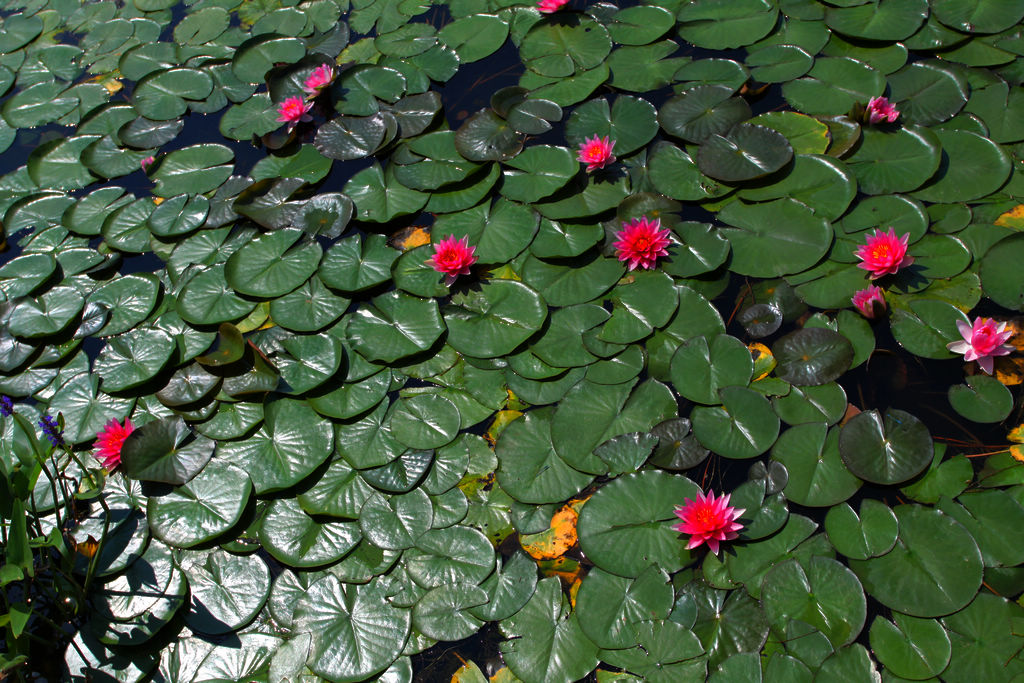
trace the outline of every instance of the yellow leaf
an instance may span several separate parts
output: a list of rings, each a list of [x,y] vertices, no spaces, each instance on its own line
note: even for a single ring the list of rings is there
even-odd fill
[[[777,362],[768,347],[760,343],[753,343],[748,346],[754,361],[753,381],[757,381],[767,377],[776,366]]]
[[[483,437],[493,446],[496,442],[502,431],[513,421],[521,417],[523,413],[517,410],[502,410],[495,414],[494,420]]]
[[[482,671],[473,661],[468,661],[452,675],[450,683],[484,683],[488,680]]]
[[[521,679],[518,679],[507,667],[503,667],[495,673],[496,674],[489,679],[493,683],[522,683]]]
[[[582,569],[577,561],[563,556],[553,560],[546,560],[538,561],[538,567],[544,577],[551,577],[556,576],[571,584],[577,580],[581,575]]]
[[[520,535],[520,543],[525,551],[537,560],[550,560],[560,557],[577,543],[576,523],[578,518],[577,513],[568,504],[559,510],[552,518],[549,529],[536,534]]]
[[[159,205],[164,202],[164,198],[160,197],[153,197],[152,200],[155,205]]]
[[[1024,444],[1024,422],[1010,431],[1008,435],[1008,440],[1015,443],[1020,443]]]
[[[425,245],[430,243],[431,239],[429,228],[418,226],[410,226],[392,234],[389,241],[391,246],[404,252],[419,246]]]
[[[1020,230],[1024,229],[1024,204],[1015,207],[1009,211],[1002,214],[995,220],[995,225],[1010,228],[1016,230]]]
[[[1024,358],[1004,357],[999,357],[995,359],[995,378],[1000,382],[1008,386],[1016,386],[1024,383]]]

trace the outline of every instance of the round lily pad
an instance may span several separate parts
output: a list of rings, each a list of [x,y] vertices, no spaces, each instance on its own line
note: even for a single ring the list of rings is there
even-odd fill
[[[984,375],[973,375],[966,378],[966,385],[955,385],[950,387],[948,394],[950,403],[958,414],[974,422],[983,423],[1001,422],[1009,415],[1013,405],[1013,396],[1006,386],[994,378]]]
[[[155,536],[173,547],[191,547],[215,537],[231,528],[240,518],[251,493],[252,485],[248,475],[242,470],[229,463],[217,460],[207,465],[202,472],[186,484],[165,495],[150,498],[147,509],[150,528]]]
[[[853,474],[868,481],[883,484],[892,484],[906,481],[926,469],[932,459],[933,449],[930,433],[923,423],[912,415],[904,411],[891,409],[882,417],[876,410],[860,412],[844,425],[839,436],[839,449],[843,461]]]
[[[1024,272],[1018,267],[1019,259],[1024,252],[1024,237],[1016,233],[1000,240],[986,251],[981,263],[980,273],[982,286],[986,294],[997,303],[1012,310],[1020,311],[1024,310]]]
[[[860,488],[862,481],[848,470],[843,462],[838,448],[839,434],[838,428],[829,429],[823,422],[811,422],[790,427],[780,436],[771,451],[772,459],[782,463],[790,475],[784,490],[787,499],[802,505],[828,507],[846,500]]]
[[[280,499],[272,502],[265,513],[259,529],[260,544],[277,560],[289,566],[300,568],[321,566],[337,561],[359,543],[362,536],[358,525],[355,521],[317,520],[306,513],[295,499]]]
[[[793,148],[785,137],[770,128],[748,123],[741,123],[723,135],[712,133],[706,137],[698,152],[697,163],[701,172],[713,178],[729,183],[751,180],[765,176],[778,170],[792,159]]]
[[[399,441],[412,448],[423,449],[438,448],[451,442],[457,434],[460,427],[461,419],[456,405],[444,397],[434,394],[423,394],[398,400],[391,416],[391,433]]]
[[[700,488],[686,477],[651,470],[625,475],[600,488],[581,510],[577,528],[581,549],[590,560],[607,572],[629,578],[638,577],[652,562],[666,572],[674,572],[689,563],[692,554],[685,547],[684,539],[671,526],[679,519],[673,514],[674,506],[682,505],[685,498],[693,499]]]
[[[409,610],[395,607],[386,599],[386,587],[380,580],[364,585],[345,584],[331,574],[312,584],[295,609],[295,631],[312,633],[308,663],[311,669],[319,675],[337,681],[359,681],[388,668],[401,652],[411,627],[411,614]]]
[[[949,634],[937,620],[917,618],[894,611],[891,622],[878,615],[872,623],[869,633],[871,648],[875,655],[884,666],[895,674],[911,680],[923,680],[940,674],[948,665],[952,652]]]
[[[861,580],[869,594],[891,609],[916,617],[934,617],[952,613],[960,609],[972,600],[981,584],[982,570],[981,555],[973,538],[959,523],[938,510],[916,505],[901,505],[894,508],[899,525],[899,533],[895,547],[886,554],[866,560],[849,560],[849,566]],[[958,562],[949,562],[949,548],[957,548]]]
[[[718,390],[723,387],[736,385],[746,387],[750,382],[753,364],[749,349],[739,340],[728,335],[718,335],[709,342],[704,336],[693,338],[679,347],[672,359],[671,374],[674,388],[683,396],[699,403],[713,405],[720,404],[722,400]]]
[[[492,280],[472,290],[459,292],[452,297],[452,303],[443,308],[444,321],[448,328],[448,343],[457,350],[476,357],[491,358],[509,353],[540,328],[547,316],[547,306],[537,292],[523,283],[510,280]]]
[[[841,334],[824,328],[805,328],[791,333],[781,338],[773,345],[772,352],[778,363],[775,372],[779,378],[797,386],[822,385],[837,379],[849,368],[853,359],[854,351],[852,344]]]
[[[852,643],[860,633],[866,617],[866,600],[863,587],[855,574],[842,563],[828,557],[812,557],[805,565],[793,559],[780,563],[767,573],[762,584],[762,603],[769,619],[777,629],[784,629],[787,623],[797,619],[814,626],[824,633],[835,648]]]
[[[862,560],[881,555],[891,550],[896,541],[898,530],[898,522],[892,510],[880,502],[870,499],[865,499],[860,506],[860,517],[846,502],[830,509],[825,518],[825,528],[833,545],[845,556]]]

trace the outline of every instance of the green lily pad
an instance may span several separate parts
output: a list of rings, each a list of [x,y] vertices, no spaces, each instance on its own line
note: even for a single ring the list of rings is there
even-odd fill
[[[151,175],[156,184],[152,194],[167,198],[182,194],[200,194],[216,189],[231,175],[234,166],[230,163],[235,155],[227,146],[209,143],[195,145],[170,152],[166,157],[162,158]]]
[[[704,139],[697,156],[698,166],[702,172],[711,177],[729,183],[746,181],[762,177],[781,169],[793,157],[793,149],[786,138],[770,128],[748,123],[741,123],[731,129],[724,135],[713,133]]]
[[[775,25],[778,14],[778,7],[766,0],[743,0],[739,2],[718,2],[686,5],[677,13],[678,29],[679,35],[686,41],[698,47],[713,50],[723,50],[746,46],[756,42],[767,35]]]
[[[832,116],[846,114],[857,104],[866,104],[870,98],[881,95],[885,88],[885,78],[882,74],[863,62],[847,57],[820,57],[805,77],[782,84],[782,94],[791,106],[800,112],[814,116]]]
[[[713,134],[722,135],[727,133],[734,125],[747,120],[751,117],[750,107],[743,98],[733,97],[734,89],[723,85],[702,85],[691,88],[669,100],[662,106],[658,116],[661,127],[667,132],[686,141],[699,144]]]
[[[435,301],[422,299],[399,292],[393,291],[374,298],[371,304],[361,308],[348,326],[348,334],[354,348],[369,360],[391,362],[428,350],[444,331],[444,324]]]
[[[294,614],[294,630],[299,633],[310,633],[312,637],[309,649],[308,665],[318,675],[337,681],[359,681],[387,669],[400,654],[411,627],[411,610],[395,607],[387,600],[385,583],[377,580],[364,585],[344,584],[334,575],[328,575],[311,585],[305,596],[299,601]]]
[[[220,457],[241,467],[249,474],[257,493],[273,492],[293,485],[307,476],[327,459],[333,448],[333,432],[330,424],[323,420],[303,401],[282,398],[265,405],[265,421],[255,434],[241,441],[221,442],[218,453]]]
[[[844,555],[851,558],[863,560],[882,555],[891,550],[896,541],[898,530],[898,522],[891,509],[875,500],[867,499],[862,502],[859,517],[848,504],[843,503],[830,509],[825,520],[825,528],[833,545]]]
[[[1006,418],[1012,409],[1013,403],[1012,395],[1007,387],[994,378],[983,375],[975,375],[966,377],[966,385],[955,385],[950,387],[948,394],[950,403],[956,412],[973,422],[982,423],[1000,422]]]
[[[242,470],[227,462],[217,460],[210,463],[192,480],[167,494],[150,498],[147,507],[149,525],[155,537],[174,547],[192,547],[216,537],[234,526],[240,518],[251,493],[252,485],[248,475]]]
[[[186,566],[185,572],[189,579],[190,601],[186,622],[193,630],[211,635],[228,633],[246,624],[253,619],[260,610],[270,593],[270,572],[265,562],[257,555],[239,556],[230,554],[222,550],[216,550],[204,562]]]
[[[674,388],[683,396],[695,402],[710,405],[719,405],[722,400],[718,389],[728,386],[748,386],[754,366],[749,350],[739,339],[723,334],[713,338],[709,344],[708,339],[702,336],[692,339],[680,346],[672,358],[671,373]]]
[[[720,233],[730,241],[732,249],[731,270],[741,274],[762,277],[771,277],[803,271],[818,261],[831,245],[833,235],[830,223],[803,204],[791,199],[780,199],[767,203],[754,205],[738,202],[727,204],[719,213],[719,218],[731,227],[720,228]]]
[[[908,123],[924,126],[933,125],[948,120],[958,113],[967,102],[968,87],[965,79],[941,62],[916,62],[889,76],[888,80],[891,90],[890,99],[898,109],[903,120]]]
[[[576,609],[580,619],[580,624],[588,638],[601,648],[620,649],[638,645],[633,625],[639,622],[667,618],[672,607],[673,597],[670,583],[664,571],[654,566],[650,566],[633,580],[606,572],[598,568],[589,573],[581,585],[577,598]]]
[[[1024,252],[1024,237],[1016,233],[997,242],[988,249],[982,259],[980,271],[982,286],[987,296],[1000,305],[1015,311],[1024,310],[1024,273],[1015,265],[1020,263],[1019,258]]]
[[[526,67],[542,76],[563,77],[598,66],[610,52],[611,41],[604,26],[588,16],[567,14],[559,21],[544,20],[535,24],[520,43],[520,57]]]
[[[981,584],[982,559],[973,538],[960,524],[940,511],[916,505],[901,505],[893,508],[900,526],[896,545],[889,553],[866,560],[849,560],[849,566],[858,576],[869,594],[891,609],[918,617],[933,617],[953,613],[972,601]],[[948,550],[956,546],[960,560],[954,564],[948,561]]]
[[[262,235],[248,243],[232,255],[226,262],[224,273],[227,284],[238,293],[249,296],[270,299],[283,295],[294,290],[316,272],[323,252],[318,243],[303,238],[305,234],[301,230],[283,229]]]
[[[547,316],[547,307],[539,295],[527,285],[509,280],[492,280],[473,290],[459,292],[452,297],[452,303],[444,307],[443,314],[448,330],[448,343],[461,352],[481,358],[491,358],[509,353],[540,328]]]
[[[940,674],[949,663],[952,651],[949,635],[940,623],[931,619],[923,619],[894,612],[891,622],[878,615],[873,622],[869,632],[871,648],[877,658],[887,669],[897,675],[914,680],[923,680]]]
[[[876,411],[866,411],[858,414],[844,425],[839,438],[839,449],[844,462],[851,472],[865,480],[882,484],[891,484],[906,481],[927,468],[932,458],[932,441],[928,429],[914,416],[904,411],[894,409],[887,412],[884,418]]]
[[[791,333],[781,338],[773,345],[772,352],[778,363],[775,372],[779,378],[797,386],[822,385],[837,379],[849,368],[853,358],[853,347],[845,336],[831,330],[820,328],[806,328]]]
[[[914,190],[924,184],[939,168],[941,157],[941,141],[931,130],[918,127],[905,127],[893,132],[870,128],[865,129],[862,134],[862,141],[848,160],[850,169],[857,178],[859,188],[867,194],[887,194]]]
[[[673,514],[674,506],[682,505],[685,498],[693,499],[699,490],[697,485],[685,477],[652,470],[621,476],[599,489],[581,510],[577,530],[582,551],[599,568],[616,575],[630,578],[639,577],[651,563],[668,572],[675,572],[690,562],[693,554],[685,548],[684,539],[671,527],[679,519]]]
[[[785,496],[791,501],[802,505],[824,507],[831,506],[846,500],[860,488],[862,481],[848,470],[844,464],[838,448],[839,428],[829,429],[824,422],[810,422],[788,428],[777,440],[771,451],[772,459],[782,463],[790,474],[785,489]]]
[[[793,559],[780,563],[767,573],[762,584],[762,603],[769,619],[777,629],[784,629],[789,621],[798,619],[821,630],[836,649],[853,642],[860,633],[866,617],[866,600],[864,591],[856,575],[840,562],[826,557],[812,557],[805,565]]]
[[[505,428],[495,447],[495,454],[498,459],[497,479],[503,490],[520,502],[538,504],[562,501],[578,493],[594,478],[572,468],[556,454],[551,439],[551,409],[529,411],[524,418],[513,422]]]
[[[825,22],[830,29],[844,35],[864,40],[891,41],[903,40],[914,34],[929,15],[929,6],[927,0],[888,0],[883,3],[870,3],[853,6],[829,7],[825,13]]]
[[[291,567],[302,568],[320,566],[335,562],[355,547],[362,538],[358,524],[354,521],[316,520],[306,513],[295,499],[278,499],[271,503],[264,515],[259,530],[260,544],[277,560]]]
[[[605,98],[593,99],[575,109],[566,123],[565,133],[566,139],[572,147],[579,148],[587,139],[595,136],[602,138],[608,137],[614,144],[613,152],[618,156],[624,156],[647,144],[657,132],[657,122],[654,107],[644,99],[621,94],[610,106]]]

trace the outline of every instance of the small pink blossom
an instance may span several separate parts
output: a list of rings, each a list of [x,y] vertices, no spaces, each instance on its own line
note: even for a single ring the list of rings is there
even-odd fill
[[[1005,343],[1013,334],[1013,330],[1006,330],[1007,324],[1003,322],[998,324],[991,318],[977,317],[972,325],[962,320],[957,321],[957,327],[963,339],[947,344],[947,349],[955,353],[963,353],[965,362],[976,360],[983,371],[991,375],[993,371],[993,357],[1007,355],[1014,350],[1013,346]]]
[[[862,262],[857,266],[870,272],[869,279],[874,280],[889,274],[894,274],[900,269],[911,265],[915,259],[907,253],[909,233],[897,238],[892,227],[885,234],[875,230],[866,239],[866,244],[859,246],[854,253]]]
[[[660,219],[648,220],[645,216],[623,224],[623,229],[615,234],[618,241],[613,244],[617,251],[618,261],[629,261],[629,271],[639,268],[650,269],[654,268],[659,257],[668,255],[667,247],[671,244],[669,237],[669,229],[660,229]]]
[[[140,161],[140,168],[145,172],[147,172],[149,167],[155,162],[155,156],[149,156]]]
[[[675,514],[683,521],[673,526],[674,530],[691,536],[686,549],[693,549],[706,542],[711,551],[717,555],[720,541],[736,539],[743,525],[735,521],[744,513],[746,509],[739,509],[729,506],[730,493],[716,499],[714,492],[710,490],[706,496],[702,491],[697,494],[696,500],[684,499],[684,504],[675,508]]]
[[[323,88],[330,84],[334,78],[334,68],[329,64],[322,64],[314,69],[307,78],[303,85],[303,90],[311,97],[317,96]]]
[[[475,246],[469,246],[467,236],[457,240],[454,235],[450,235],[434,245],[435,254],[425,262],[437,271],[445,274],[445,284],[451,286],[459,275],[465,275],[470,273],[470,267],[478,260],[475,256]]]
[[[883,122],[894,122],[899,118],[900,112],[890,103],[886,97],[874,97],[869,100],[866,109],[866,113],[868,120],[871,124],[877,124]]]
[[[586,172],[591,172],[598,169],[604,168],[606,165],[615,161],[615,157],[612,153],[616,141],[609,141],[609,137],[599,138],[595,135],[591,138],[586,140],[580,144],[578,152],[578,161],[582,162],[587,164]]]
[[[111,419],[104,428],[96,437],[96,456],[106,470],[111,471],[118,467],[121,461],[121,452],[124,441],[135,430],[130,420],[126,419],[123,426],[115,419]]]
[[[278,105],[278,123],[289,123],[289,130],[294,127],[297,123],[312,121],[312,116],[308,113],[312,107],[312,103],[307,102],[301,97],[295,96],[286,99]]]
[[[556,12],[564,6],[568,4],[569,0],[539,0],[537,3],[537,8],[539,12],[547,14]]]
[[[874,285],[870,285],[866,288],[858,291],[852,296],[852,302],[859,312],[868,319],[872,319],[882,312],[886,310],[886,302],[881,288]]]

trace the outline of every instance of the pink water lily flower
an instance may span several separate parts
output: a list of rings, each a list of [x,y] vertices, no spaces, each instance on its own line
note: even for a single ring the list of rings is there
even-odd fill
[[[1013,330],[1006,330],[1007,322],[998,323],[990,318],[977,317],[972,325],[962,320],[957,321],[957,327],[963,339],[948,343],[946,348],[954,353],[963,353],[965,362],[976,360],[983,371],[991,375],[993,371],[993,357],[1007,355],[1014,350],[1014,346],[1005,343],[1013,334]]]
[[[675,508],[675,514],[683,521],[673,526],[674,530],[691,536],[686,549],[692,549],[706,543],[711,551],[717,555],[720,542],[737,538],[743,525],[735,521],[746,511],[729,506],[730,493],[716,499],[714,492],[710,490],[706,496],[702,491],[697,494],[696,500],[684,499],[684,504]]]
[[[859,246],[855,251],[855,255],[862,261],[857,266],[870,272],[869,279],[874,280],[889,274],[894,274],[900,269],[911,265],[914,261],[913,257],[906,253],[910,234],[907,233],[898,238],[891,226],[885,234],[875,230],[866,239],[866,244]]]
[[[580,144],[578,152],[578,161],[582,162],[587,164],[586,172],[591,172],[595,170],[603,168],[608,164],[614,162],[615,158],[612,152],[616,142],[609,140],[609,135],[599,139],[595,134],[592,138],[586,140]]]
[[[312,107],[312,103],[306,101],[301,97],[295,96],[286,99],[278,105],[278,116],[277,121],[281,123],[289,123],[288,129],[291,130],[298,122],[307,122],[312,121],[312,116],[308,113]]]
[[[140,168],[145,172],[147,172],[149,167],[155,162],[155,156],[149,156],[141,160],[140,164]]]
[[[569,0],[539,0],[537,3],[537,9],[542,13],[553,13],[557,11],[567,4],[568,4]]]
[[[866,288],[858,291],[852,296],[852,302],[859,312],[868,319],[872,319],[886,310],[886,302],[881,288],[874,285],[870,285]]]
[[[115,419],[111,419],[104,428],[97,436],[95,445],[96,449],[95,456],[103,465],[106,470],[111,471],[118,467],[121,461],[121,452],[124,441],[135,430],[130,420],[126,419],[123,425]]]
[[[329,64],[322,64],[314,69],[307,78],[303,85],[303,90],[311,97],[318,96],[321,90],[332,82],[335,76],[333,67]]]
[[[470,273],[470,267],[478,260],[475,256],[475,246],[469,246],[467,236],[457,240],[454,235],[450,235],[434,245],[435,254],[425,262],[430,265],[437,271],[445,274],[445,284],[451,286],[459,275],[465,275]]]
[[[645,216],[623,224],[623,229],[615,234],[617,241],[612,245],[616,248],[618,260],[629,262],[629,270],[654,268],[659,257],[668,255],[667,247],[672,243],[669,238],[670,230],[660,228],[660,219],[648,220]]]
[[[900,117],[900,112],[890,103],[886,97],[873,97],[868,102],[865,112],[871,124],[877,124],[883,122],[894,122]]]

